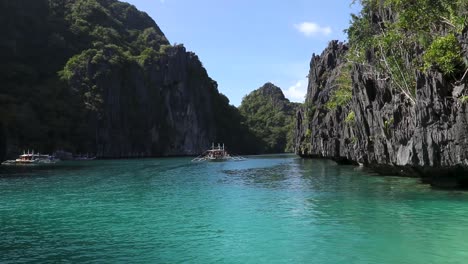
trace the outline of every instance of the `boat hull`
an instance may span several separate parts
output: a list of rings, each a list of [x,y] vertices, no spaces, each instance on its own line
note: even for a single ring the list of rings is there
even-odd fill
[[[205,161],[214,162],[220,162],[234,160],[238,161],[243,160],[245,160],[245,158],[238,156],[231,156],[224,148],[224,143],[223,145],[219,144],[217,148],[215,148],[213,143],[212,148],[206,151],[201,155],[193,159],[192,162],[201,162]]]
[[[206,159],[207,161],[214,162],[221,162],[226,161],[229,159],[227,158],[215,158],[211,159]]]
[[[1,165],[8,166],[34,166],[47,165],[51,165],[56,163],[56,161],[51,161],[33,162],[24,162],[12,161],[8,160],[10,161],[5,161],[1,163]]]

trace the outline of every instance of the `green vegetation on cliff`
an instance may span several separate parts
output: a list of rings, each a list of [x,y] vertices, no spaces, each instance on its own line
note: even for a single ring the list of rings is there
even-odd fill
[[[413,1],[391,0],[360,0],[363,8],[359,15],[353,15],[348,32],[350,50],[348,57],[350,61],[368,66],[381,78],[389,78],[394,85],[413,102],[415,98],[414,71],[426,71],[432,68],[441,71],[450,81],[456,81],[460,79],[468,66],[468,62],[463,60],[463,56],[461,52],[461,44],[457,37],[468,27],[468,0],[417,0]],[[375,65],[370,65],[371,61]]]
[[[241,106],[238,108],[245,119],[245,123],[258,139],[257,148],[259,153],[276,153],[289,152],[293,151],[293,144],[294,118],[295,112],[299,104],[292,103],[285,98],[280,88],[270,83],[268,83],[244,97]]]
[[[59,149],[75,152],[92,152],[113,157],[133,155],[180,155],[198,151],[204,141],[220,141],[235,147],[237,152],[245,152],[249,137],[248,130],[241,125],[240,114],[218,90],[215,82],[210,79],[197,57],[180,46],[171,46],[155,22],[145,13],[139,11],[132,5],[114,0],[38,0],[30,1],[0,0],[0,21],[4,30],[0,42],[0,138],[0,160],[6,150],[11,157],[24,149],[49,152]],[[184,126],[183,122],[196,122],[198,131]],[[185,130],[201,134],[186,140]],[[179,94],[181,86],[188,95]],[[127,144],[119,150],[121,142]]]
[[[128,4],[110,0],[81,0],[77,1],[63,0],[48,0],[26,1],[2,0],[0,4],[0,21],[5,30],[0,43],[0,52],[2,59],[0,66],[0,103],[2,110],[1,121],[6,126],[3,139],[7,138],[7,144],[11,152],[21,151],[22,148],[32,148],[43,151],[50,151],[60,148],[78,152],[95,151],[95,133],[90,124],[89,109],[96,111],[102,99],[98,87],[89,80],[82,80],[82,90],[72,90],[64,80],[69,80],[78,66],[89,62],[92,57],[91,63],[97,63],[101,60],[108,60],[114,63],[124,64],[129,58],[141,56],[147,48],[159,49],[160,45],[168,44],[167,40],[154,22],[145,14]],[[61,72],[62,80],[58,76],[57,72]]]
[[[296,137],[296,153],[305,157],[331,158],[339,162],[361,164],[385,173],[422,176],[432,184],[447,187],[466,187],[467,157],[465,136],[467,132],[466,119],[466,110],[468,75],[468,0],[361,0],[362,10],[359,15],[352,16],[351,24],[348,30],[349,42],[345,44],[332,40],[320,56],[314,55],[310,64],[309,85],[305,106],[298,114]],[[349,76],[350,87],[340,78]],[[347,74],[347,65],[352,66]]]

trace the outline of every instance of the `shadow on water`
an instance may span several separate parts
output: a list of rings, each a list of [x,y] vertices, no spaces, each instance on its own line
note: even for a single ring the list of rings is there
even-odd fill
[[[281,154],[268,154],[256,155],[252,155],[246,156],[246,158],[251,159],[298,159],[300,158],[296,155],[291,153],[283,153]]]
[[[278,158],[277,163],[267,167],[258,167],[255,163],[244,168],[229,168],[221,171],[225,176],[218,180],[223,184],[234,184],[259,188],[282,189],[312,191],[316,193],[328,194],[332,194],[336,196],[344,196],[348,194],[365,196],[376,199],[412,199],[416,196],[435,194],[436,190],[431,190],[430,185],[422,184],[420,179],[394,176],[382,176],[366,168],[349,165],[339,165],[333,161],[317,159],[303,159],[288,155],[282,157],[276,156],[258,156],[254,158],[260,163],[270,162]],[[283,160],[287,160],[287,162],[279,162]]]
[[[34,177],[38,176],[45,177],[43,176],[61,175],[62,172],[71,172],[75,171],[78,172],[82,170],[87,170],[95,168],[102,165],[100,161],[66,161],[55,164],[45,165],[23,166],[0,166],[0,178],[30,177]]]
[[[235,183],[256,187],[269,188],[294,188],[294,186],[306,186],[326,175],[328,176],[333,175],[341,175],[339,167],[334,162],[323,160],[312,161],[310,160],[303,160],[290,155],[267,155],[263,156],[254,156],[259,162],[245,168],[226,169],[221,171],[227,176],[219,181],[230,184]],[[287,160],[279,164],[263,164],[261,159],[267,159],[269,163],[272,159]],[[272,166],[261,166],[266,165]]]
[[[220,179],[220,182],[229,184],[236,183],[244,185],[266,188],[294,189],[301,188],[312,188],[315,186],[321,186],[321,181],[335,181],[337,177],[342,177],[348,175],[352,167],[350,166],[339,166],[332,161],[324,160],[304,160],[292,155],[266,155],[255,157],[260,164],[264,164],[266,160],[277,162],[265,167],[259,166],[254,163],[244,168],[225,169],[221,172],[227,176]]]

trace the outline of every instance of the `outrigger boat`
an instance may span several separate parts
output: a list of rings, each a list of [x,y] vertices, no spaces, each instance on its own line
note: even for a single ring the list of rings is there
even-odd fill
[[[192,162],[211,161],[219,161],[234,160],[238,161],[245,160],[245,158],[243,157],[229,154],[225,149],[224,145],[223,143],[222,147],[220,143],[216,148],[213,142],[211,149],[207,150],[201,155],[193,159]]]
[[[27,153],[25,152],[16,159],[14,160],[8,160],[1,163],[3,165],[40,165],[55,164],[58,160],[53,157],[53,156],[45,154],[36,153],[35,154],[33,150],[30,154],[29,150]]]

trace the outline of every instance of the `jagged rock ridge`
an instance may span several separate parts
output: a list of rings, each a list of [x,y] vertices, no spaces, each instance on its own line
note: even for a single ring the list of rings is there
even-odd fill
[[[365,65],[354,64],[348,73],[352,81],[352,97],[347,103],[332,109],[329,103],[333,95],[339,88],[339,79],[346,61],[347,45],[333,40],[320,56],[314,54],[310,64],[309,83],[305,106],[297,114],[295,141],[296,153],[304,157],[329,158],[340,162],[360,164],[373,168],[384,173],[422,176],[428,182],[436,186],[447,187],[468,187],[467,171],[468,167],[468,115],[466,102],[464,98],[468,93],[466,82],[453,84],[439,70],[431,69],[426,72],[418,71],[414,74],[415,98],[414,103],[387,79],[377,75]],[[468,30],[458,36],[464,58],[468,59]],[[369,62],[376,59],[370,51],[367,55]],[[373,18],[379,20],[378,13]]]

